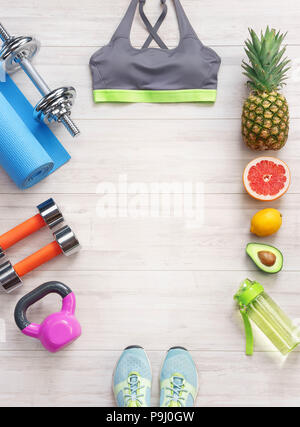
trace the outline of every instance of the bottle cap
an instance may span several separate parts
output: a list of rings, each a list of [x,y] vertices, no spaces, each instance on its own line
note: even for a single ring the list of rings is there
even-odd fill
[[[262,285],[255,281],[251,281],[250,279],[245,279],[242,283],[242,284],[239,290],[234,297],[234,298],[238,303],[240,307],[247,306],[261,294],[265,291]]]

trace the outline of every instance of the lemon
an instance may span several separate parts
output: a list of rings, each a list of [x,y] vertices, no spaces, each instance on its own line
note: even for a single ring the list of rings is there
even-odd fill
[[[260,211],[256,213],[252,219],[251,224],[251,232],[258,236],[263,237],[271,235],[277,232],[280,228],[282,224],[282,216],[280,212],[275,209],[269,208]]]

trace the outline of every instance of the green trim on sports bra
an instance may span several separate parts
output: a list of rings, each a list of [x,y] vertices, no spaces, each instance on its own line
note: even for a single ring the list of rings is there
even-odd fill
[[[217,90],[213,89],[202,89],[180,90],[131,90],[109,89],[93,90],[94,100],[97,103],[111,102],[116,103],[183,103],[193,102],[206,103],[214,103],[216,100]]]

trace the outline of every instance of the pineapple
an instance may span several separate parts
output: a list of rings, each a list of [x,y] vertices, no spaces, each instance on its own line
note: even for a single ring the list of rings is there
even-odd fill
[[[246,46],[245,51],[249,59],[251,66],[244,61],[242,66],[245,71],[244,73],[249,79],[248,84],[251,89],[251,93],[244,104],[242,119],[242,132],[245,143],[253,150],[280,150],[285,144],[288,138],[289,128],[289,110],[287,100],[278,90],[284,86],[288,69],[289,59],[283,58],[286,48],[281,48],[282,43],[286,35],[276,31],[267,27],[265,33],[259,38],[253,30],[249,29],[251,38],[246,41]]]

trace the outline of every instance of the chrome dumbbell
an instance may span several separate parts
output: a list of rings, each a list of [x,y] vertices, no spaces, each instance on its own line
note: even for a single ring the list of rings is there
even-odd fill
[[[61,123],[65,126],[69,133],[74,137],[81,133],[70,117],[73,104],[77,93],[73,87],[63,87],[52,91],[31,63],[34,56],[38,53],[40,46],[39,42],[35,38],[26,36],[16,37],[11,37],[0,22],[0,37],[3,42],[2,48],[0,51],[0,59],[5,65],[5,72],[12,73],[20,69],[22,69],[32,81],[43,97],[34,109],[34,117],[41,121],[50,123],[54,121]]]

